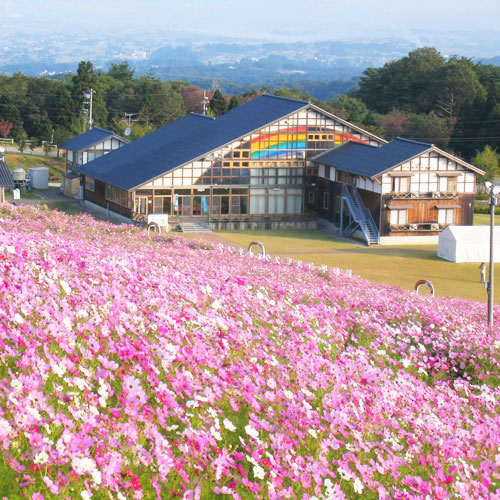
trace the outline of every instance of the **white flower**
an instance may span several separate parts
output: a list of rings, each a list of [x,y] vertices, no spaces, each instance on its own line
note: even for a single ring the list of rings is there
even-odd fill
[[[16,313],[14,317],[15,322],[19,324],[23,324],[24,322],[24,320],[22,316],[18,313]]]
[[[318,436],[317,432],[315,431],[317,430],[312,429],[308,429],[308,433],[314,438],[317,438]]]
[[[249,425],[248,425],[244,427],[247,434],[256,439],[259,437],[259,432],[255,429],[253,428]]]
[[[339,467],[337,470],[341,478],[345,480],[350,480],[352,479],[352,475],[344,469]]]
[[[284,396],[288,399],[292,400],[294,396],[293,393],[289,390],[285,390],[284,392]]]
[[[271,389],[275,389],[276,387],[276,382],[273,378],[269,378],[267,381],[267,386]]]
[[[402,366],[403,364],[404,368],[407,368],[411,365],[411,361],[408,359],[403,359],[402,362]]]
[[[118,500],[126,500],[126,497],[120,492],[118,492],[117,495]]]
[[[102,476],[100,471],[96,469],[92,473],[92,478],[96,485],[100,485],[102,480]]]
[[[41,451],[35,456],[34,461],[35,464],[42,464],[46,463],[48,459],[48,455],[45,451]]]
[[[357,478],[354,481],[353,488],[354,486],[354,491],[359,494],[361,494],[364,488],[363,484],[362,483],[359,478],[355,477]]]
[[[215,440],[222,440],[222,437],[218,430],[214,427],[212,426],[210,429],[210,431]]]
[[[66,281],[62,280],[60,282],[61,286],[63,289],[66,295],[68,295],[70,294],[72,290],[70,286]]]
[[[228,419],[226,417],[223,421],[223,424],[226,429],[232,432],[236,430],[236,428],[232,422]]]
[[[81,496],[83,500],[90,500],[92,496],[87,490],[83,490],[81,493]]]
[[[255,478],[260,479],[264,479],[265,475],[265,471],[259,464],[253,466],[253,471]]]

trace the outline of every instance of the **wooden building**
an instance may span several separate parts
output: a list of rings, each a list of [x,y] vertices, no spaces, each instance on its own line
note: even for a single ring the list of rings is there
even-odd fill
[[[59,148],[66,150],[65,154],[66,164],[66,172],[63,176],[63,192],[68,196],[77,196],[80,185],[80,176],[74,173],[75,168],[85,164],[109,153],[129,143],[129,141],[111,131],[97,127],[94,127],[88,131],[77,136],[59,145]]]
[[[472,225],[477,174],[484,175],[483,171],[430,144],[400,138],[379,147],[350,142],[319,155],[313,159],[317,169],[317,177],[309,179],[309,189],[306,195],[306,207],[316,207],[318,214],[339,226],[341,234],[353,234],[358,230],[369,244],[382,242],[389,243],[401,240],[398,236],[437,236],[441,230],[450,225]]]
[[[385,141],[327,112],[308,102],[267,95],[262,95],[216,119],[201,115],[191,114],[86,164],[75,165],[74,169],[84,177],[84,198],[128,217],[145,220],[148,214],[167,214],[174,225],[193,219],[207,223],[214,227],[312,227],[318,222],[314,206],[311,210],[305,210],[304,199],[307,175],[312,175],[317,170],[311,159],[322,152],[349,141],[379,146]]]
[[[0,203],[5,203],[5,189],[14,189],[14,183],[12,175],[5,161],[5,157],[0,152]]]

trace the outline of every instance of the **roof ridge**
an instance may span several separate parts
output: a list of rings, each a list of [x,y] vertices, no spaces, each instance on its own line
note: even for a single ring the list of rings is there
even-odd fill
[[[305,101],[301,99],[298,99],[281,96],[276,95],[272,94],[263,94],[259,97],[266,97],[284,100],[295,102],[304,103],[302,104],[306,105],[310,103],[309,101]]]
[[[423,141],[418,141],[411,139],[400,137],[398,137],[393,140],[398,140],[412,143],[422,145],[431,147],[435,145],[431,143],[421,142]],[[390,144],[390,143],[391,142],[387,143]]]
[[[215,117],[214,117],[200,113],[191,112],[189,114],[194,116],[206,118],[211,120],[215,120]]]
[[[108,132],[112,134],[116,134],[116,133],[108,129],[103,128],[103,127],[96,126],[94,127],[88,131],[86,132],[89,132],[94,129],[98,129],[103,131]]]

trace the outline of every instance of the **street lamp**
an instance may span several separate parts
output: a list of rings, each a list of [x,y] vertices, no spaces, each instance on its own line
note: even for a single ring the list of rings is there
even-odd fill
[[[494,226],[495,208],[497,204],[496,195],[500,193],[500,185],[496,185],[486,181],[485,186],[489,192],[490,212],[490,252],[489,275],[489,279],[487,288],[488,294],[488,323],[491,327],[493,324],[493,314],[494,278]]]

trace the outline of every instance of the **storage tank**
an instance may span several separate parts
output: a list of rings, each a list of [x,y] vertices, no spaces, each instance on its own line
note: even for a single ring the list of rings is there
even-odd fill
[[[24,182],[25,180],[26,175],[25,171],[23,167],[15,167],[12,172],[12,177],[15,183]]]
[[[35,189],[48,189],[49,167],[34,167],[29,169],[28,173],[30,178],[31,187]]]

